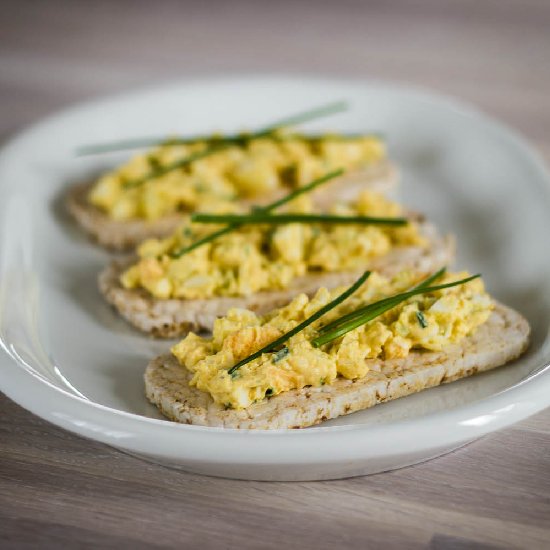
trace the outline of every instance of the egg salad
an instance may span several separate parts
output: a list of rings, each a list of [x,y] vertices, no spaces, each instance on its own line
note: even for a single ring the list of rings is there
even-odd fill
[[[228,146],[215,153],[157,177],[145,178],[150,174],[208,148],[214,142],[208,140],[179,145],[165,144],[145,154],[139,154],[117,169],[102,176],[94,185],[88,195],[89,202],[115,220],[143,219],[152,220],[180,211],[210,210],[224,206],[238,198],[251,198],[302,185],[333,169],[360,170],[386,158],[385,144],[377,136],[362,136],[352,137],[332,134],[310,136],[278,130],[267,136],[248,139],[244,144]],[[128,184],[146,178],[138,186]]]
[[[170,237],[163,239],[149,239],[138,247],[139,260],[121,274],[120,283],[127,289],[143,288],[154,297],[161,299],[173,298],[188,299],[208,298],[220,296],[245,296],[264,290],[286,289],[296,277],[310,273],[363,270],[370,259],[386,254],[395,246],[428,246],[416,223],[411,221],[407,225],[399,227],[355,224],[339,225],[291,223],[277,226],[261,225],[243,226],[180,257],[176,253],[214,231],[220,226],[187,222]],[[343,216],[359,215],[363,216],[396,217],[402,213],[401,206],[380,194],[364,190],[353,203],[335,203],[329,212]],[[303,195],[290,203],[288,209],[296,213],[311,213],[313,208],[310,196]]]
[[[228,408],[241,409],[262,400],[293,389],[330,384],[338,377],[349,379],[363,379],[369,372],[368,359],[404,358],[414,349],[441,350],[450,344],[458,342],[487,320],[494,306],[480,278],[465,284],[412,297],[391,310],[335,340],[318,348],[310,344],[320,327],[364,305],[406,290],[418,283],[423,277],[410,272],[403,272],[392,279],[373,273],[360,290],[320,319],[289,339],[280,351],[265,354],[245,364],[231,375],[227,371],[238,362],[275,340],[302,322],[341,293],[342,289],[328,290],[322,287],[311,300],[304,294],[297,295],[287,306],[261,317],[246,309],[231,309],[226,316],[215,321],[212,338],[204,338],[192,333],[170,349],[180,364],[194,374],[189,384],[210,394],[215,402]],[[437,283],[448,283],[468,276],[466,272],[445,274]]]

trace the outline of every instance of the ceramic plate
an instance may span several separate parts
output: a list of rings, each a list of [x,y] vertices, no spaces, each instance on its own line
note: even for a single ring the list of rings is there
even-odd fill
[[[0,389],[23,407],[63,428],[147,458],[194,472],[239,478],[284,480],[337,478],[392,469],[430,458],[533,414],[550,404],[549,282],[550,188],[548,176],[539,158],[519,136],[471,108],[432,93],[395,85],[354,81],[261,76],[190,81],[77,106],[35,125],[8,144],[0,157],[1,223],[0,336],[5,353],[0,359]],[[89,242],[68,218],[62,204],[63,191],[71,184],[93,176],[125,157],[117,155],[76,158],[74,152],[79,145],[141,135],[225,131],[258,127],[292,113],[342,98],[350,100],[352,111],[308,125],[311,130],[376,131],[386,135],[391,155],[402,169],[402,199],[413,208],[423,211],[444,231],[458,235],[458,267],[482,272],[493,296],[524,313],[534,328],[531,350],[519,361],[491,372],[417,394],[305,430],[247,431],[179,425],[164,420],[144,397],[142,375],[149,358],[167,350],[171,342],[156,342],[135,332],[102,301],[95,284],[98,271],[110,260],[109,255]]]

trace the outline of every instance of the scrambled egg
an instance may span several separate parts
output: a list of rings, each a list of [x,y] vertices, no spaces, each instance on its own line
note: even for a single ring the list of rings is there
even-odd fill
[[[272,192],[280,188],[293,188],[307,183],[333,169],[360,169],[385,158],[385,146],[379,138],[372,136],[362,136],[350,138],[334,135],[309,138],[304,135],[279,131],[274,136],[251,139],[245,147],[231,146],[179,169],[171,171],[162,176],[148,180],[140,185],[126,187],[125,183],[144,177],[157,167],[163,167],[183,159],[208,147],[210,142],[205,141],[182,145],[163,145],[148,153],[136,156],[114,171],[106,174],[97,181],[89,193],[88,200],[115,220],[126,220],[134,218],[153,220],[178,211],[209,210],[226,206],[237,198],[258,196]]]
[[[359,307],[410,288],[423,278],[408,272],[404,272],[390,280],[374,273],[358,292],[322,318],[288,340],[282,350],[262,356],[244,365],[231,376],[227,371],[238,362],[292,329],[342,292],[342,288],[329,291],[322,287],[312,299],[303,294],[298,295],[290,304],[263,317],[258,316],[249,310],[231,309],[226,316],[215,321],[212,338],[207,339],[191,333],[171,350],[182,366],[194,373],[190,384],[210,394],[216,402],[230,408],[240,409],[285,391],[311,386],[330,384],[339,376],[349,379],[364,378],[368,372],[367,359],[389,359],[406,357],[412,349],[440,350],[470,334],[489,317],[493,304],[479,278],[466,284],[414,297],[366,324],[319,348],[315,348],[309,343],[317,334],[317,328]],[[437,283],[451,282],[469,276],[464,272],[444,275]]]
[[[392,247],[410,245],[427,245],[414,221],[402,227],[367,225],[284,224],[279,226],[257,225],[245,226],[200,247],[178,258],[173,257],[174,252],[190,245],[202,237],[213,232],[218,226],[187,223],[169,238],[148,240],[138,247],[139,260],[121,275],[121,284],[126,288],[143,288],[159,299],[176,298],[192,299],[220,296],[244,296],[263,290],[284,289],[297,277],[313,271],[333,272],[364,269],[370,259],[386,254]],[[401,215],[401,207],[380,194],[364,190],[353,203],[336,203],[330,211],[335,214],[392,217]],[[306,213],[312,210],[311,198],[304,195],[292,201],[292,211]]]

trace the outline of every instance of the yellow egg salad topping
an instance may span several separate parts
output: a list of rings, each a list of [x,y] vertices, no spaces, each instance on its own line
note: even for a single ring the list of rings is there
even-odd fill
[[[414,221],[400,227],[352,224],[345,225],[311,224],[291,223],[277,226],[259,225],[243,226],[178,258],[172,254],[211,233],[221,226],[188,222],[168,239],[149,239],[138,247],[139,261],[127,269],[121,276],[121,283],[126,289],[143,288],[156,298],[206,298],[220,296],[243,296],[261,291],[287,288],[294,279],[309,272],[327,272],[361,270],[368,266],[368,261],[389,252],[393,247],[414,245],[426,247],[427,243]],[[384,217],[397,217],[402,213],[400,205],[377,193],[363,191],[353,203],[335,203],[330,213],[346,216],[356,215]],[[303,195],[290,203],[293,212],[308,213],[312,211],[311,197]]]
[[[391,280],[373,273],[359,291],[314,323],[288,340],[281,351],[265,354],[244,365],[231,375],[227,372],[232,366],[295,327],[336,297],[343,289],[328,290],[322,287],[311,300],[304,294],[300,294],[286,306],[262,317],[249,310],[231,309],[226,316],[215,321],[212,338],[204,338],[192,333],[170,349],[180,364],[193,373],[191,385],[211,394],[215,402],[230,408],[240,409],[279,393],[308,386],[319,386],[332,383],[337,377],[356,379],[364,378],[369,372],[368,359],[405,358],[412,349],[441,350],[450,344],[458,342],[487,320],[494,306],[480,278],[465,284],[413,297],[384,314],[319,348],[315,348],[310,342],[317,334],[317,328],[361,306],[409,289],[424,278],[409,272],[403,272]],[[464,272],[443,275],[437,284],[460,280],[469,275]]]
[[[314,137],[279,130],[270,137],[252,138],[246,146],[231,146],[188,165],[134,186],[129,184],[146,176],[156,169],[165,167],[209,147],[209,141],[200,141],[183,145],[163,145],[146,154],[137,155],[117,169],[104,175],[95,184],[87,197],[90,202],[116,220],[125,220],[136,218],[152,220],[180,211],[211,210],[239,198],[251,198],[302,185],[335,168],[353,170],[365,168],[385,158],[386,154],[384,143],[375,136],[346,137],[328,134]]]

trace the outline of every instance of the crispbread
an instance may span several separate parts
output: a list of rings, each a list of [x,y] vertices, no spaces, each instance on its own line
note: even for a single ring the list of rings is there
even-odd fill
[[[498,303],[489,319],[471,335],[439,352],[413,351],[404,359],[380,360],[369,360],[370,371],[365,378],[357,380],[338,378],[333,384],[319,387],[311,387],[285,392],[241,410],[227,410],[221,405],[215,403],[209,394],[188,385],[192,375],[186,368],[181,366],[173,355],[163,355],[150,362],[145,372],[145,385],[147,398],[169,419],[183,423],[230,428],[259,429],[303,428],[429,388],[498,367],[518,357],[528,347],[529,333],[529,324],[519,313]]]
[[[337,286],[351,284],[361,274],[357,272],[340,272],[317,274],[309,274],[295,279],[291,286],[284,290],[259,292],[249,296],[239,297],[220,297],[205,299],[156,299],[143,289],[125,289],[120,283],[119,276],[135,259],[121,262],[114,262],[100,273],[98,283],[101,292],[108,302],[113,305],[124,318],[137,328],[158,337],[165,338],[180,336],[191,330],[210,329],[215,319],[224,315],[230,308],[237,307],[250,309],[259,313],[263,313],[285,304],[298,293],[303,292],[311,295],[322,286],[333,288]],[[404,269],[427,273],[452,262],[454,254],[454,240],[450,237],[441,238],[432,225],[425,222],[421,224],[422,233],[429,239],[429,248],[415,246],[395,248],[386,255],[372,260],[365,268],[390,276]]]
[[[168,236],[184,221],[185,213],[172,214],[156,220],[133,219],[127,220],[114,220],[101,210],[88,202],[87,196],[94,183],[87,183],[73,186],[67,191],[66,202],[68,210],[84,230],[102,246],[115,250],[128,250],[147,238]],[[316,203],[322,208],[335,200],[350,200],[361,190],[368,188],[388,195],[397,185],[398,175],[396,168],[388,161],[378,163],[363,171],[351,172],[324,185],[312,193]],[[242,205],[265,204],[274,201],[288,192],[283,190],[277,193],[249,201],[243,200]]]

